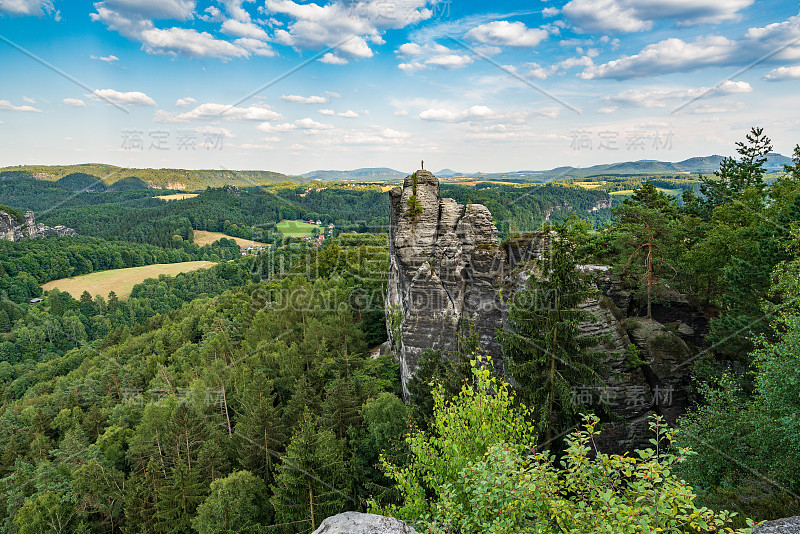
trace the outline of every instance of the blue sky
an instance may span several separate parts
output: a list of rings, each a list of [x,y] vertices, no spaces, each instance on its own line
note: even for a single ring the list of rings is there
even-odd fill
[[[698,155],[729,154],[751,126],[762,125],[778,151],[788,155],[800,139],[800,19],[797,2],[745,0],[593,0],[505,2],[450,0],[341,0],[315,3],[298,0],[107,0],[96,2],[53,0],[0,0],[0,165],[105,162],[124,166],[271,170],[294,174],[315,170],[386,166],[410,172],[425,158],[426,168],[492,172],[644,159],[679,160]]]

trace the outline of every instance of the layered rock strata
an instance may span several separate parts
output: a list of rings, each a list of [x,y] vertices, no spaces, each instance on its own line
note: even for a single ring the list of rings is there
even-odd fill
[[[386,304],[387,325],[391,348],[400,360],[404,394],[408,400],[407,385],[417,367],[418,358],[428,347],[446,352],[457,349],[459,333],[473,323],[483,345],[499,370],[503,371],[501,348],[495,339],[497,330],[507,328],[508,300],[531,276],[539,276],[546,268],[552,234],[536,232],[508,240],[501,244],[490,211],[482,205],[460,205],[452,199],[441,198],[438,179],[429,172],[420,170],[405,179],[403,186],[390,190],[390,263]],[[604,450],[616,451],[649,446],[648,417],[656,412],[673,424],[685,408],[692,345],[700,345],[705,334],[706,320],[679,295],[669,302],[653,307],[653,318],[641,317],[642,306],[631,293],[620,286],[603,266],[583,266],[596,274],[599,295],[581,305],[597,319],[580,326],[584,335],[600,335],[606,340],[598,349],[604,352],[608,371],[601,385],[577,385],[573,390],[576,400],[586,403],[605,403],[618,423],[608,424],[602,440]],[[640,361],[630,361],[629,345],[637,347]]]
[[[26,211],[24,221],[20,224],[9,214],[0,210],[0,239],[11,241],[19,241],[23,239],[45,237],[53,235],[64,236],[76,236],[77,234],[73,229],[60,225],[53,227],[35,223],[35,216],[33,211]]]

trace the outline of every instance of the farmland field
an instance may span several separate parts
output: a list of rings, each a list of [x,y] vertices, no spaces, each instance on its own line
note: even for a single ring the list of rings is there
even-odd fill
[[[197,245],[202,246],[210,244],[217,241],[222,238],[233,239],[240,247],[255,246],[253,247],[262,246],[267,247],[269,245],[255,241],[227,235],[220,232],[215,232],[195,230],[194,233],[194,241]]]
[[[205,261],[192,261],[168,264],[160,264],[96,272],[75,277],[56,280],[47,283],[42,286],[45,291],[55,288],[70,293],[74,298],[78,298],[85,289],[93,296],[98,295],[106,296],[112,289],[119,298],[128,298],[134,286],[148,278],[155,278],[162,274],[167,275],[173,275],[213,266],[215,262]]]
[[[311,236],[313,228],[318,228],[321,234],[324,231],[321,225],[311,224],[303,221],[295,220],[284,220],[277,224],[277,230],[287,237],[296,237]]]
[[[178,200],[182,200],[191,198],[195,198],[199,195],[195,193],[174,193],[176,194],[154,196],[156,198],[167,201]]]

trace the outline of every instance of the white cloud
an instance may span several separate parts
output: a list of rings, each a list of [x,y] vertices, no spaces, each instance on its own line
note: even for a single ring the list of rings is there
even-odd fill
[[[417,62],[413,62],[411,63],[402,63],[398,64],[398,68],[406,72],[413,72],[419,70],[425,69],[426,68],[424,64]]]
[[[248,50],[227,41],[217,39],[207,32],[201,32],[191,29],[173,27],[166,29],[151,28],[141,32],[140,37],[146,51],[153,54],[177,54],[200,57],[217,57],[221,58],[238,57],[247,57],[249,54]]]
[[[229,19],[222,24],[221,31],[226,34],[238,37],[250,38],[264,41],[268,41],[269,37],[265,30],[251,22],[243,22],[239,20]]]
[[[298,95],[282,95],[281,98],[282,100],[290,102],[306,104],[325,104],[330,102],[329,98],[321,96],[313,96],[305,97]]]
[[[276,54],[269,44],[258,39],[250,38],[239,38],[234,41],[234,44],[241,47],[255,55],[265,57],[274,57]]]
[[[728,80],[715,87],[709,88],[704,87],[683,89],[665,89],[643,90],[635,89],[627,90],[605,98],[606,107],[617,109],[619,105],[648,108],[661,108],[677,101],[688,101],[704,97],[725,96],[752,92],[753,90],[749,83],[745,81],[732,81]]]
[[[341,112],[337,114],[340,116],[346,118],[358,118],[360,115],[356,112],[352,110],[348,110],[345,112]]]
[[[397,110],[396,110],[392,113],[396,116],[408,116],[409,114],[409,112],[407,110],[403,109],[399,109]]]
[[[340,57],[330,52],[325,54],[319,60],[320,62],[328,64],[339,65],[343,65],[348,63],[348,60]]]
[[[551,7],[547,7],[549,8],[544,8],[542,11],[542,16],[545,17],[551,17],[555,16],[561,12],[558,8]]]
[[[767,81],[778,81],[791,80],[800,78],[800,64],[795,66],[785,67],[780,67],[772,70],[763,76],[763,79]]]
[[[754,0],[650,0],[646,1],[636,0],[571,0],[562,9],[563,14],[573,23],[583,30],[591,32],[603,32],[607,31],[624,33],[644,31],[652,28],[654,21],[664,19],[676,20],[680,25],[713,24],[738,20],[740,16],[738,12],[752,4]]]
[[[223,120],[246,121],[273,121],[283,119],[282,115],[272,110],[268,106],[256,105],[248,107],[234,107],[225,104],[207,103],[203,103],[196,107],[192,110],[184,113],[178,114],[171,113],[160,110],[155,114],[153,120],[157,122],[186,122],[192,120]]]
[[[473,62],[473,60],[470,56],[457,54],[446,54],[435,56],[425,61],[425,65],[434,65],[449,68],[461,68]]]
[[[265,122],[257,126],[258,130],[270,133],[275,132],[286,132],[294,130],[298,127],[294,124],[289,123],[277,124],[272,124],[268,122]]]
[[[221,0],[220,3],[224,4],[226,10],[229,15],[235,19],[241,21],[246,22],[250,22],[250,15],[242,6],[243,0]],[[246,0],[251,1],[253,0]]]
[[[335,115],[335,111],[331,109],[321,109],[317,111],[320,113],[320,114],[328,116]]]
[[[483,120],[497,117],[498,115],[486,106],[476,105],[464,110],[455,111],[443,108],[430,108],[420,112],[419,117],[421,120],[440,122],[461,122],[471,120]]]
[[[23,96],[23,101],[24,101],[30,104],[35,104],[36,102],[37,101],[33,98],[27,96]]]
[[[407,72],[411,72],[423,69],[429,66],[437,66],[447,68],[460,68],[466,66],[474,61],[471,56],[457,53],[453,50],[445,46],[438,44],[426,44],[422,46],[416,43],[410,42],[402,45],[397,49],[396,54],[403,57],[410,58],[410,62],[402,62],[397,67]]]
[[[196,0],[105,0],[94,5],[98,10],[103,8],[120,13],[128,17],[138,17],[144,19],[168,19],[187,20],[192,18]]]
[[[155,101],[143,92],[136,91],[128,92],[120,92],[113,89],[98,89],[93,92],[92,95],[107,102],[119,105],[128,105],[155,106],[157,105]]]
[[[292,19],[286,30],[280,29],[276,30],[274,36],[275,41],[299,49],[320,49],[330,45],[336,47],[335,53],[328,53],[320,60],[325,63],[342,64],[350,59],[373,57],[374,52],[369,44],[383,44],[382,32],[389,29],[399,29],[430,18],[433,12],[426,7],[428,0],[408,0],[398,3],[388,3],[383,0],[361,0],[357,2],[334,1],[324,5],[314,3],[300,4],[290,0],[266,0],[265,7],[267,13],[284,15]]]
[[[199,15],[198,18],[206,22],[221,22],[225,20],[224,16],[218,8],[214,6],[210,6],[203,11],[208,15]]]
[[[25,15],[40,16],[46,13],[50,15],[54,10],[53,0],[0,0],[0,13],[5,13],[13,15]]]
[[[320,123],[310,118],[304,118],[302,119],[296,120],[294,124],[300,128],[306,130],[321,130],[332,129],[334,125],[328,124]]]
[[[41,112],[41,110],[37,108],[28,105],[18,106],[13,105],[7,100],[0,100],[0,110],[5,111],[28,112]]]
[[[475,41],[490,45],[524,47],[535,47],[549,35],[547,31],[541,29],[529,28],[522,22],[495,21],[472,28],[467,32],[466,37]]]
[[[171,13],[175,16],[165,17],[182,19],[190,17],[194,4],[193,0],[187,3],[182,0],[173,0],[169,3],[158,0],[148,0],[144,2],[135,2],[131,0],[107,0],[94,4],[97,12],[90,14],[91,20],[100,22],[125,37],[142,43],[142,49],[151,54],[165,54],[201,57],[216,57],[224,59],[238,57],[244,58],[251,56],[251,50],[237,44],[218,39],[208,33],[186,28],[174,27],[164,29],[156,28],[151,19],[158,13]],[[159,10],[150,4],[163,4]],[[189,11],[184,10],[191,3]]]
[[[109,63],[113,63],[119,60],[119,59],[116,55],[102,56],[98,57],[98,56],[91,55],[89,59],[97,60]]]
[[[64,98],[63,103],[71,106],[78,107],[86,107],[86,103],[84,100],[75,98]]]
[[[176,101],[175,106],[182,107],[187,107],[197,102],[197,100],[191,97],[186,97],[184,98],[180,98]]]
[[[619,58],[600,65],[587,67],[580,76],[585,79],[602,78],[625,79],[678,72],[686,72],[708,67],[744,65],[760,59],[764,64],[800,60],[800,15],[791,17],[785,21],[764,26],[751,28],[739,39],[731,39],[721,36],[702,36],[690,43],[677,38],[670,38],[647,46],[636,54]]]

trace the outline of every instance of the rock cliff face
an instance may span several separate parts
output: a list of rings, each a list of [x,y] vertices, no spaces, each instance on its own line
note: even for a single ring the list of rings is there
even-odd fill
[[[499,244],[497,232],[488,209],[481,205],[460,205],[453,200],[440,198],[439,182],[430,172],[421,170],[405,179],[403,187],[390,190],[390,268],[388,277],[387,312],[390,340],[395,351],[400,357],[404,392],[407,396],[406,385],[416,367],[419,355],[427,348],[453,350],[457,348],[459,328],[465,320],[474,320],[479,330],[479,336],[492,353],[500,352],[494,337],[496,327],[502,325],[502,313],[498,289],[504,280],[507,253]],[[411,213],[412,195],[418,204],[417,213]]]
[[[459,331],[469,322],[475,322],[480,338],[499,370],[503,371],[501,348],[495,339],[496,330],[506,328],[508,298],[531,276],[538,276],[546,266],[551,235],[541,232],[530,233],[500,244],[490,211],[482,205],[460,205],[453,200],[440,197],[438,179],[427,171],[418,171],[390,192],[390,265],[386,305],[390,348],[400,359],[404,393],[408,399],[407,384],[416,369],[419,356],[427,348],[449,351],[457,348]],[[680,295],[661,306],[654,306],[653,318],[640,317],[642,308],[632,295],[618,285],[603,266],[584,266],[596,274],[599,296],[581,305],[597,319],[580,327],[584,333],[605,336],[606,341],[600,349],[606,354],[605,362],[609,370],[602,385],[576,386],[573,390],[576,399],[585,403],[602,402],[608,406],[619,422],[608,425],[602,440],[603,448],[612,452],[649,446],[648,416],[657,412],[672,424],[685,409],[691,350],[688,343],[700,346],[705,333],[706,321]],[[644,364],[630,361],[626,353],[629,345],[635,345]]]
[[[0,239],[11,241],[19,241],[23,239],[32,238],[44,237],[52,235],[65,236],[76,236],[77,234],[73,229],[60,225],[53,227],[35,223],[34,211],[26,211],[24,221],[21,225],[8,213],[0,211]]]

